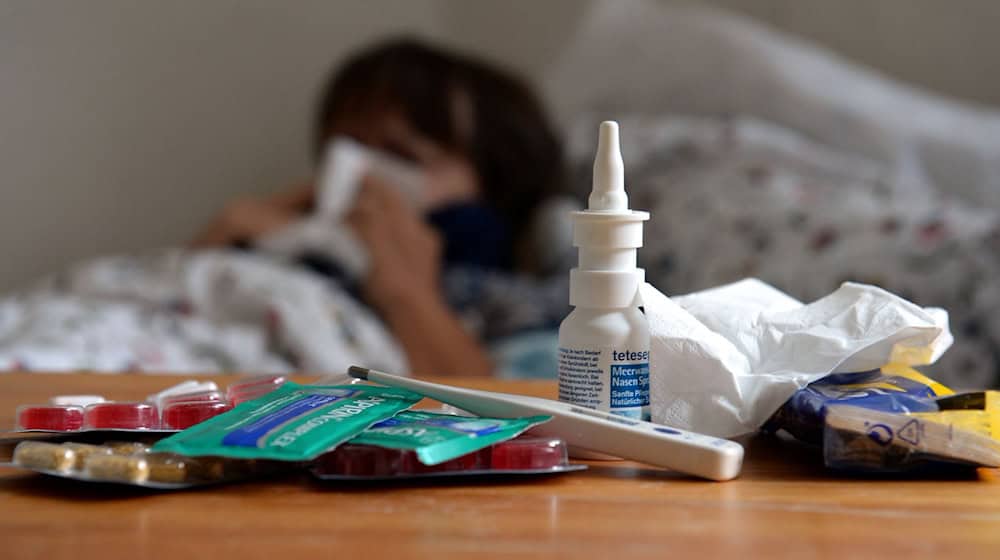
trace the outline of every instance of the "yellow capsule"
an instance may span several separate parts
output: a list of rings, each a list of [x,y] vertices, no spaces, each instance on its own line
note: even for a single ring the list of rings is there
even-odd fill
[[[74,459],[73,470],[82,470],[87,459],[91,456],[96,454],[105,455],[110,454],[111,450],[105,447],[95,445],[69,442],[61,444],[61,447],[68,449],[73,453]]]
[[[149,470],[148,481],[162,483],[180,483],[189,482],[195,473],[194,472],[195,462],[188,458],[181,456],[170,454],[153,453],[145,456]]]
[[[64,473],[72,470],[75,462],[75,455],[72,449],[51,443],[32,441],[25,441],[18,444],[13,453],[13,463],[24,468],[52,471]]]
[[[145,453],[149,451],[149,446],[145,444],[137,442],[108,442],[103,445],[117,455],[132,455]]]
[[[216,457],[198,457],[190,464],[189,468],[194,476],[201,481],[210,482],[233,478],[235,477],[228,471],[228,465],[233,461]]]
[[[84,462],[84,474],[92,480],[140,483],[144,482],[149,478],[150,470],[148,462],[144,456],[127,456],[110,454],[112,455],[92,455]]]

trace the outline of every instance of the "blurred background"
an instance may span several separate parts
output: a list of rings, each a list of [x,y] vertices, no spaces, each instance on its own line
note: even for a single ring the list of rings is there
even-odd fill
[[[265,263],[174,254],[154,258],[155,251],[185,245],[232,200],[269,193],[315,176],[317,167],[311,142],[321,87],[348,56],[387,38],[409,36],[507,68],[536,88],[565,147],[571,196],[532,218],[540,222],[542,246],[568,249],[548,260],[552,283],[515,274],[493,285],[479,276],[445,275],[445,296],[463,324],[485,344],[500,372],[554,374],[555,327],[566,311],[566,270],[576,258],[567,236],[566,212],[587,193],[598,121],[620,120],[632,206],[653,211],[641,257],[649,280],[668,294],[683,294],[754,275],[807,302],[850,280],[878,284],[921,305],[948,309],[957,343],[934,376],[964,387],[995,385],[1000,368],[1000,165],[1000,3],[992,0],[475,0],[257,1],[0,0],[0,292],[13,295],[0,299],[0,370],[335,371],[350,362],[401,370],[413,351],[391,317],[357,286],[330,285]]]
[[[272,189],[312,170],[308,147],[309,125],[318,88],[329,71],[350,51],[390,34],[411,33],[479,54],[509,66],[540,84],[598,0],[516,0],[505,2],[446,0],[297,1],[290,4],[265,1],[184,1],[167,3],[112,0],[26,2],[5,0],[0,1],[0,183],[4,192],[0,212],[0,289],[15,288],[78,259],[107,253],[176,245],[188,239],[225,201],[238,194]],[[1000,36],[994,31],[1000,20],[1000,4],[991,0],[846,0],[705,0],[689,4],[708,4],[741,13],[818,44],[899,79],[972,102],[1000,105]],[[546,102],[565,121],[581,108],[579,100],[548,97]],[[625,0],[618,9],[631,9]]]

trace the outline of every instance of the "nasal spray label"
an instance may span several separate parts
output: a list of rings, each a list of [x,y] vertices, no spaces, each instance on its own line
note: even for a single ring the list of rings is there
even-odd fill
[[[650,420],[649,406],[650,401],[649,382],[649,350],[606,349],[559,347],[559,400],[580,406],[604,411],[635,419]]]

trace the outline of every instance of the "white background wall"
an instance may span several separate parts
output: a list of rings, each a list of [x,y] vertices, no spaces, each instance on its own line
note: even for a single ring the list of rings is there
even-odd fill
[[[226,199],[241,193],[270,190],[308,174],[307,132],[314,96],[327,71],[348,51],[389,33],[415,33],[487,55],[531,76],[541,74],[594,0],[360,0],[352,2],[233,0],[155,2],[151,0],[0,0],[0,290],[10,288],[83,257],[183,243]],[[983,0],[703,0],[741,11],[817,40],[897,76],[953,95],[1000,105],[1000,74],[995,53],[1000,52],[1000,2]]]

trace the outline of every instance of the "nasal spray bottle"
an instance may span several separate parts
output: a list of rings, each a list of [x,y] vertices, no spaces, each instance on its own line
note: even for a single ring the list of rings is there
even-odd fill
[[[639,287],[644,281],[644,270],[636,267],[637,249],[642,246],[643,222],[649,219],[649,213],[630,210],[624,186],[624,166],[620,150],[619,129],[617,122],[605,121],[600,126],[598,147],[593,169],[593,185],[586,210],[573,213],[573,244],[579,249],[579,266],[570,271],[570,305],[575,308],[562,322],[559,332],[559,399],[565,402],[636,419],[649,420],[649,356],[650,340],[647,319],[639,308]]]

